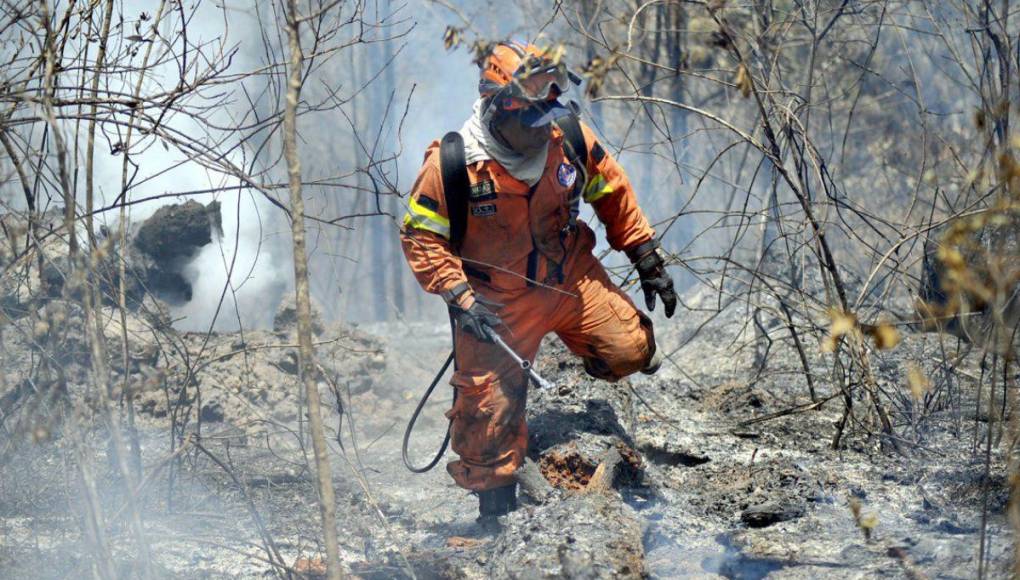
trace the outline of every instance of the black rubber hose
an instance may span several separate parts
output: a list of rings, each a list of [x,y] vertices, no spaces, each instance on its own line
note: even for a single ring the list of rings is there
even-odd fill
[[[407,426],[403,437],[402,450],[402,459],[405,466],[414,473],[424,473],[435,467],[445,453],[450,439],[450,425],[448,424],[445,436],[441,446],[434,458],[424,467],[416,467],[411,464],[408,455],[408,448],[410,437],[417,419],[435,388],[446,372],[455,357],[455,351],[451,351],[450,355],[420,400]],[[456,389],[453,396],[456,398]]]

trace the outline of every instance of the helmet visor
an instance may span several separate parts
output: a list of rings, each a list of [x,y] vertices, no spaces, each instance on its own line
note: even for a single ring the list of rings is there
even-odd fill
[[[572,114],[572,110],[555,100],[545,102],[540,102],[516,112],[521,123],[528,127],[540,127],[545,126],[562,117]]]

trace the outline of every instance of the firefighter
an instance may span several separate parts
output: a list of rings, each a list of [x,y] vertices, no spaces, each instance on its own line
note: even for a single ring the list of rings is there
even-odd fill
[[[649,311],[660,297],[667,317],[672,317],[678,300],[653,231],[639,206],[626,174],[595,136],[557,97],[580,80],[549,52],[532,45],[508,42],[497,44],[481,63],[480,96],[460,132],[467,175],[466,209],[449,211],[439,141],[430,144],[414,186],[401,232],[402,247],[408,264],[423,288],[444,298],[455,322],[455,402],[446,415],[451,421],[452,448],[460,457],[446,466],[456,483],[479,494],[480,520],[491,520],[516,508],[515,470],[521,466],[527,450],[525,411],[527,379],[517,364],[491,341],[494,331],[522,357],[533,362],[543,336],[554,331],[571,352],[582,358],[588,374],[612,382],[636,372],[654,373],[659,365],[651,320],[615,285],[593,253],[596,238],[591,228],[577,217],[580,198],[593,206],[612,248],[625,253],[636,267]],[[566,127],[572,119],[576,129],[572,143]]]

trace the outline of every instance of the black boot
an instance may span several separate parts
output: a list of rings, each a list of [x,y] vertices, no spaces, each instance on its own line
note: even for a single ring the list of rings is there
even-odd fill
[[[499,516],[505,515],[517,508],[517,483],[485,491],[478,492],[479,502],[479,522],[495,522]]]

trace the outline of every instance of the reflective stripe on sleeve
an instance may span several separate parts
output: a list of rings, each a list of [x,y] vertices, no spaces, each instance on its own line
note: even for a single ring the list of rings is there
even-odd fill
[[[592,203],[605,196],[613,192],[612,188],[606,181],[604,177],[600,174],[595,176],[587,185],[585,188],[583,197],[586,202]]]
[[[448,219],[418,203],[416,199],[412,198],[409,205],[409,209],[404,218],[403,223],[404,226],[433,232],[448,240],[450,236],[450,223]]]

